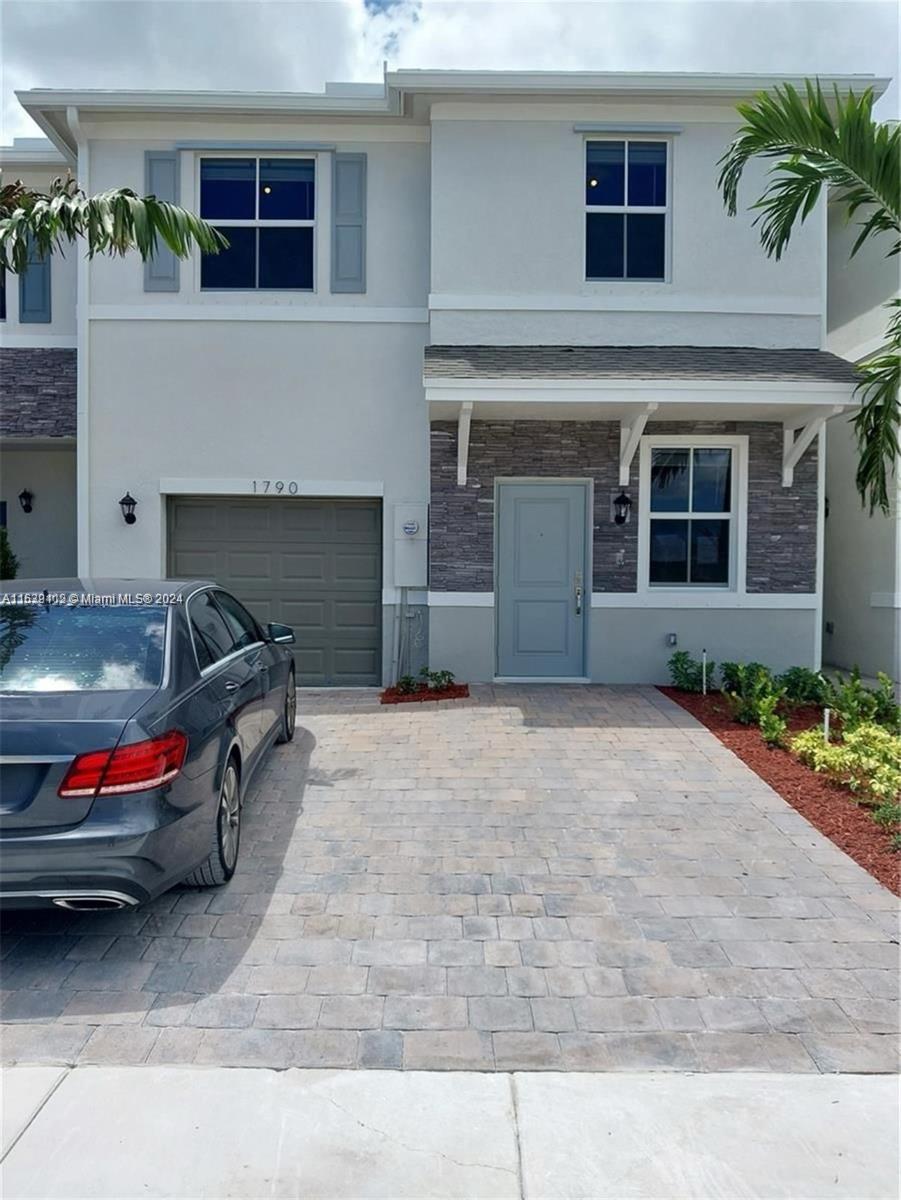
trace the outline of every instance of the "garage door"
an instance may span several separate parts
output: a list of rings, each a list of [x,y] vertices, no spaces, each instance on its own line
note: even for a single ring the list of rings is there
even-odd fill
[[[174,578],[211,578],[241,599],[261,622],[281,621],[294,627],[297,639],[295,654],[298,681],[306,686],[375,685],[381,681],[381,503],[372,500],[256,499],[173,497],[169,503],[169,575]]]

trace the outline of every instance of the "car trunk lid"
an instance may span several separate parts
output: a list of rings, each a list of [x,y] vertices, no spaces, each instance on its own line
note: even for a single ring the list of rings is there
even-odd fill
[[[128,721],[153,692],[124,692],[78,692],[54,694],[16,694],[0,696],[0,833],[7,835],[74,826],[86,818],[94,797],[60,798],[58,787],[77,754],[115,748]]]

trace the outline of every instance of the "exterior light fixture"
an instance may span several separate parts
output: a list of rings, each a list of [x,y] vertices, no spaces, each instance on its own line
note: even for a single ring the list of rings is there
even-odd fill
[[[26,488],[19,493],[18,498],[19,502],[24,513],[29,514],[33,511],[33,501],[34,497],[31,491]]]
[[[613,500],[614,516],[614,521],[617,525],[621,525],[627,522],[632,505],[632,501],[628,495],[623,491]]]
[[[135,509],[137,502],[128,491],[119,501],[125,523],[132,526],[136,521]]]

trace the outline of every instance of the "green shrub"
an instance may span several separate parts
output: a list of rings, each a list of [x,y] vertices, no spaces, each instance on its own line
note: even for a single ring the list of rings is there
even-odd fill
[[[684,691],[699,693],[703,692],[703,666],[701,661],[695,659],[686,651],[676,651],[668,661],[673,686]],[[707,686],[709,690],[712,686],[716,665],[714,661],[708,659],[707,666]]]
[[[401,694],[413,694],[420,690],[422,686],[414,676],[410,675],[405,675],[398,678],[396,685],[397,691]]]
[[[876,706],[875,721],[894,730],[901,730],[901,707],[896,700],[894,683],[886,673],[879,672],[877,676],[878,686],[872,693],[876,699]]]
[[[897,803],[901,797],[901,737],[875,723],[867,722],[852,728],[844,727],[841,742],[825,743],[820,729],[811,729],[795,736],[792,742],[792,749],[802,761],[846,786],[855,794],[883,805]]]
[[[782,693],[775,688],[772,676],[768,669],[761,664],[754,662],[747,664],[724,664],[723,673],[726,680],[726,665],[730,668],[728,675],[734,686],[727,690],[727,699],[733,718],[743,724],[754,724],[759,721],[761,702],[771,695],[776,694],[776,704],[781,699]]]
[[[763,738],[767,745],[774,748],[781,747],[785,745],[788,728],[786,721],[777,713],[777,708],[783,697],[783,691],[779,689],[760,696],[757,703],[759,727]]]
[[[734,692],[740,693],[752,683],[750,682],[760,678],[765,679],[771,689],[773,685],[773,677],[769,669],[761,663],[752,661],[746,664],[742,664],[734,662],[724,662],[721,667],[722,681],[722,690],[727,693]]]
[[[787,701],[797,704],[823,704],[829,691],[828,683],[821,674],[803,667],[794,666],[790,668],[776,678],[776,683],[783,690]]]
[[[861,725],[874,722],[879,704],[876,695],[861,682],[859,669],[855,667],[847,678],[838,673],[829,686],[826,702],[841,722],[844,731],[854,730]]]
[[[420,672],[420,676],[424,679],[429,687],[434,690],[443,690],[453,685],[455,678],[453,673],[446,670],[432,671],[427,667],[423,667]]]
[[[10,546],[7,529],[0,527],[0,579],[7,580],[15,579],[19,568],[19,561]]]
[[[901,824],[901,804],[894,802],[887,802],[880,805],[873,813],[873,818],[876,823],[886,828],[890,829],[897,825]]]

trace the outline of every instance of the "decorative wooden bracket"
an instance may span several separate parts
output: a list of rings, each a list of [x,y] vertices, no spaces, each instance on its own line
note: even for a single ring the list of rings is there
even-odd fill
[[[658,402],[648,402],[641,411],[632,416],[629,422],[621,418],[620,423],[620,441],[619,486],[624,487],[629,485],[631,464],[650,415],[658,409]]]
[[[465,401],[461,403],[458,420],[457,473],[457,486],[465,486],[467,482],[468,459],[471,421],[472,417],[473,401]]]
[[[840,414],[844,409],[844,405],[835,405],[827,410],[820,409],[809,411],[783,423],[782,487],[792,487],[795,467],[811,444],[816,439],[830,417]]]

